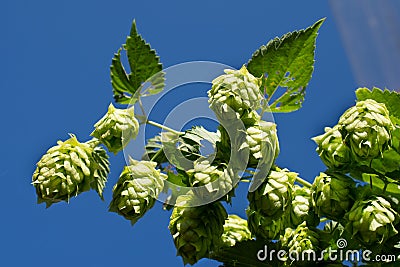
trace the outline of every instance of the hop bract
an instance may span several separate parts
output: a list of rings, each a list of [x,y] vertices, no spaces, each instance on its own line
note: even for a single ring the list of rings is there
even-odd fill
[[[173,210],[169,226],[170,231],[172,235],[177,250],[177,254],[181,256],[185,264],[194,264],[202,258],[208,257],[209,253],[222,245],[221,237],[224,232],[224,223],[227,217],[227,214],[223,206],[218,202],[206,205],[195,207],[182,207],[176,206]]]
[[[247,220],[243,219],[240,217],[236,215],[229,215],[225,222],[224,227],[224,232],[222,236],[222,242],[227,246],[233,246],[238,242],[239,242],[251,239],[251,233],[249,229],[248,230]]]
[[[313,140],[317,143],[318,147],[316,149],[321,159],[328,168],[341,168],[347,166],[351,161],[351,152],[350,150],[343,141],[342,136],[339,130],[338,125],[332,128],[326,127],[324,134],[313,138]]]
[[[189,174],[189,181],[192,186],[202,186],[214,181],[219,178],[223,176],[223,171],[219,170],[216,166],[212,166],[208,160],[196,160],[194,163],[194,168],[186,172]]]
[[[248,196],[250,209],[258,211],[261,214],[265,216],[272,217],[276,219],[282,215],[287,208],[290,203],[292,196],[292,188],[297,176],[297,173],[290,172],[286,169],[282,170],[278,169],[276,170],[272,170],[265,181],[254,191],[248,193]]]
[[[37,167],[33,175],[32,179],[38,198],[38,203],[46,202],[48,208],[54,203],[62,201],[68,202],[71,196],[76,196],[83,192],[89,190],[94,187],[102,198],[102,191],[109,171],[107,156],[102,148],[98,147],[95,150],[91,144],[79,142],[75,136],[71,134],[71,138],[65,141],[58,141],[56,146],[52,147],[42,157],[37,164]],[[102,183],[101,185],[96,185],[97,182]]]
[[[379,156],[387,149],[391,139],[392,131],[394,130],[394,126],[390,120],[389,113],[384,103],[379,103],[372,99],[368,99],[364,101],[360,101],[354,106],[348,109],[341,117],[339,121],[339,128],[346,144],[351,150],[358,160],[368,160]]]
[[[121,174],[117,183],[113,189],[113,197],[109,207],[109,211],[118,213],[123,216],[128,220],[130,220],[132,225],[145,214],[148,210],[152,208],[158,195],[163,188],[164,180],[166,178],[164,174],[160,173],[160,170],[155,169],[157,163],[149,161],[137,161],[131,159],[131,163],[129,166],[125,166]]]
[[[225,70],[225,74],[218,77],[212,81],[212,89],[208,93],[210,106],[217,104],[221,105],[225,104],[235,111],[241,113],[247,109],[259,109],[261,101],[263,97],[260,91],[261,79],[259,79],[250,74],[244,65],[240,70]]]
[[[325,216],[330,219],[335,220],[342,217],[351,207],[353,200],[351,199],[352,191],[355,185],[353,180],[347,176],[338,173],[332,174],[320,173],[320,175],[315,178],[312,188],[312,197],[313,205],[315,209],[319,216]]]
[[[138,133],[139,129],[139,123],[134,116],[134,108],[133,106],[127,109],[118,109],[114,107],[111,102],[109,106],[108,111],[95,125],[95,130],[90,134],[100,140],[107,148],[110,152],[117,153],[123,149],[129,142],[129,140],[136,137]]]
[[[368,244],[373,244],[382,243],[391,237],[397,234],[398,232],[394,226],[399,222],[399,215],[392,207],[390,202],[381,196],[373,196],[365,200],[360,200],[355,203],[348,214],[348,223],[346,227],[353,235],[358,237],[359,239]]]

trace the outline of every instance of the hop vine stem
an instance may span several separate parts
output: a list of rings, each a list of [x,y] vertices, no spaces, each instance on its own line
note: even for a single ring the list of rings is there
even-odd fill
[[[146,120],[145,123],[147,123],[147,124],[155,126],[162,129],[176,134],[179,135],[183,134],[183,132],[177,131],[173,129],[158,123],[150,120]]]
[[[297,182],[306,187],[311,188],[312,186],[313,185],[309,182],[299,177],[297,177],[296,180]]]

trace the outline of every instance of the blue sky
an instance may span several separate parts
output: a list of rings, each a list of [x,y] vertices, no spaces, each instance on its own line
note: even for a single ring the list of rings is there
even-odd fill
[[[68,133],[75,133],[82,142],[88,140],[94,124],[106,110],[112,98],[109,69],[113,54],[126,39],[132,20],[136,19],[138,30],[159,54],[165,67],[188,61],[205,60],[220,62],[238,68],[249,59],[254,50],[272,38],[293,30],[306,27],[323,17],[327,17],[317,41],[315,70],[307,91],[306,100],[302,109],[294,113],[275,115],[281,146],[278,164],[300,173],[301,177],[311,181],[324,168],[315,151],[315,146],[310,138],[321,133],[324,127],[334,125],[342,112],[354,103],[354,91],[357,87],[349,66],[334,19],[327,1],[163,1],[85,1],[5,0],[0,5],[3,13],[0,17],[2,36],[0,47],[3,60],[0,74],[2,127],[1,136],[3,151],[0,155],[0,168],[2,213],[0,223],[0,266],[37,266],[41,265],[78,266],[181,266],[181,259],[176,257],[170,233],[167,229],[170,213],[161,210],[160,203],[133,227],[119,215],[107,212],[112,186],[117,180],[124,163],[123,154],[111,157],[111,172],[105,193],[105,202],[101,201],[94,192],[87,192],[68,203],[59,203],[46,210],[44,205],[37,205],[34,189],[30,184],[35,165],[43,153],[58,140],[68,138]],[[243,216],[247,202],[245,189],[240,189],[235,204],[229,211]],[[196,266],[219,266],[216,262],[202,261]]]

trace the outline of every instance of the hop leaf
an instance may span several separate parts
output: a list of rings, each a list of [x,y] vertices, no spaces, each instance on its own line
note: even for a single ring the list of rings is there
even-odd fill
[[[353,202],[351,198],[351,194],[352,190],[355,186],[354,181],[347,176],[340,174],[336,173],[332,174],[321,173],[314,181],[312,188],[312,198],[313,204],[319,216],[325,216],[330,219],[335,220],[344,216],[345,213],[350,209]]]
[[[225,246],[233,246],[238,242],[240,242],[251,239],[251,233],[248,228],[247,221],[236,215],[229,215],[227,219],[225,221],[224,228],[224,232],[222,236],[222,242],[223,242]]]
[[[174,240],[178,255],[182,257],[184,264],[188,263],[192,265],[201,259],[209,256],[209,252],[216,250],[221,244],[221,237],[224,232],[224,224],[227,214],[221,203],[216,202],[208,205],[193,207],[182,207],[176,206],[172,213],[170,221],[169,228]]]
[[[240,70],[225,70],[225,74],[220,76],[213,80],[212,85],[212,89],[208,92],[209,102],[212,107],[216,103],[225,104],[235,111],[241,113],[247,109],[258,109],[263,98],[260,89],[261,81],[248,72],[244,65]]]
[[[388,147],[390,143],[392,132],[394,130],[394,126],[390,120],[389,113],[385,105],[370,99],[364,101],[360,101],[354,106],[350,108],[343,114],[339,120],[339,130],[343,137],[346,144],[351,150],[355,157],[361,161],[375,158],[381,155]]]
[[[95,130],[90,134],[100,140],[107,148],[111,152],[115,154],[122,150],[129,142],[131,138],[136,138],[139,130],[139,123],[134,116],[134,108],[133,106],[127,109],[119,109],[115,108],[112,104],[110,104],[107,112],[95,125]]]
[[[71,134],[71,138],[65,141],[58,141],[56,146],[49,149],[46,154],[42,156],[38,163],[32,178],[32,183],[35,187],[38,198],[38,203],[45,202],[48,207],[55,203],[62,201],[69,202],[70,196],[75,196],[92,188],[96,189],[102,198],[102,191],[106,182],[109,169],[108,164],[109,164],[107,156],[100,147],[93,148],[92,143],[80,143],[75,136]]]
[[[371,245],[385,242],[389,238],[399,233],[394,226],[399,222],[399,215],[393,208],[390,202],[381,196],[372,196],[365,200],[359,200],[355,202],[352,208],[348,213],[346,217],[348,221],[347,225],[345,227],[348,231],[365,243]]]
[[[109,207],[109,211],[118,213],[123,216],[128,220],[130,220],[132,225],[154,206],[155,200],[163,187],[163,182],[166,176],[155,169],[157,163],[148,161],[137,161],[131,159],[131,163],[129,166],[125,166],[121,174],[117,183],[113,189],[113,197]]]
[[[318,146],[316,150],[324,164],[329,168],[342,168],[347,166],[351,161],[351,152],[350,150],[343,141],[342,136],[339,130],[338,125],[332,128],[326,127],[324,134],[313,138],[313,139],[317,144]]]
[[[277,168],[277,171],[272,170],[265,181],[254,191],[248,193],[248,197],[250,209],[257,211],[263,216],[272,217],[272,219],[276,219],[281,216],[286,209],[287,209],[292,197],[292,190],[295,179],[296,181],[297,173],[290,172],[286,169],[281,170]]]

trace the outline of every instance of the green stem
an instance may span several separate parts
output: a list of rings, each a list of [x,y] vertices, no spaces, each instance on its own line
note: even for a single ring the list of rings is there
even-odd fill
[[[297,182],[306,187],[311,188],[312,186],[312,184],[305,180],[299,177],[297,177],[296,180]]]
[[[176,134],[179,135],[183,134],[183,132],[180,132],[166,126],[160,124],[156,122],[150,120],[146,120],[146,122],[145,123],[155,126],[162,129]]]

